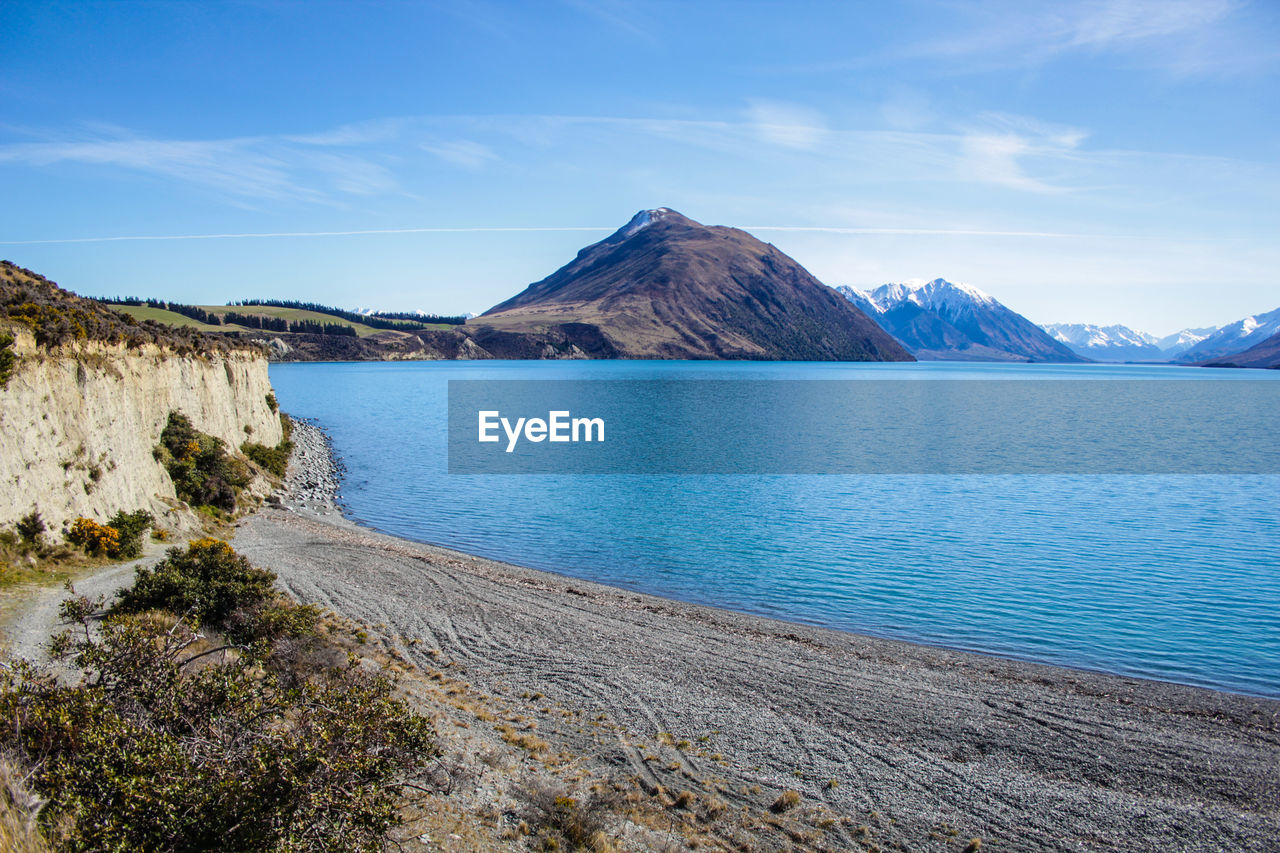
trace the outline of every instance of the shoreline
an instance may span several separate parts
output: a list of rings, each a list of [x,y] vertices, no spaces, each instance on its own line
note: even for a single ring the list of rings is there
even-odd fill
[[[590,583],[622,593],[647,596],[658,600],[760,619],[785,625],[823,630],[868,640],[922,647],[938,651],[1051,668],[1072,672],[1210,691],[1248,698],[1280,702],[1280,693],[1252,692],[1216,685],[1173,680],[1136,672],[1132,673],[1041,659],[908,637],[898,637],[773,616],[749,610],[739,610],[707,602],[691,600],[590,579],[549,568],[527,565],[454,548],[448,545],[409,538],[382,530],[349,517],[339,497],[340,485],[346,471],[325,430],[313,419],[296,418],[295,423],[304,424],[307,446],[292,463],[282,493],[291,494],[301,490],[300,496],[285,500],[283,504],[288,510],[304,514],[317,513],[325,517],[337,516],[356,529],[448,552],[464,558],[479,559],[549,576],[568,582]]]
[[[414,664],[431,665],[446,657],[469,682],[503,699],[537,694],[586,714],[604,714],[630,735],[699,744],[716,762],[683,753],[668,765],[656,766],[622,736],[605,746],[564,726],[539,729],[543,738],[594,754],[593,760],[648,785],[677,789],[685,778],[719,774],[734,788],[774,791],[790,788],[858,821],[869,813],[892,816],[884,841],[931,850],[930,835],[941,822],[996,849],[1269,849],[1280,814],[1280,700],[878,638],[670,600],[401,539],[359,526],[337,511],[337,471],[321,430],[305,422],[294,436],[299,448],[281,503],[241,522],[234,545],[255,563],[272,569],[292,595],[375,627]]]

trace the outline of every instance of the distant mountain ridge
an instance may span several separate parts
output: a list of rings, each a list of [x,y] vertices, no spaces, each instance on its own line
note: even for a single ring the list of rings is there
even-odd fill
[[[581,250],[569,264],[470,321],[464,329],[487,350],[486,335],[562,338],[593,357],[797,360],[910,361],[913,357],[874,321],[778,249],[738,229],[700,224],[667,207],[641,211],[614,234]]]
[[[937,278],[929,281],[918,280],[887,284],[872,290],[860,290],[845,286],[836,289],[847,299],[867,313],[917,357],[923,360],[964,360],[1030,362],[1082,362],[1086,360],[1026,318],[1008,308],[978,288]]]
[[[1183,363],[1195,363],[1215,360],[1241,353],[1264,341],[1280,332],[1280,307],[1267,313],[1249,316],[1220,328],[1180,354],[1176,360]]]
[[[1044,326],[1045,331],[1078,354],[1092,360],[1108,362],[1143,361],[1166,361],[1166,355],[1157,344],[1157,339],[1154,335],[1122,325],[1099,326],[1091,324],[1079,324],[1057,323]]]
[[[1208,362],[1212,366],[1224,366],[1280,369],[1280,332],[1270,337],[1241,352],[1221,357]]]
[[[1171,359],[1199,343],[1219,330],[1218,325],[1199,328],[1187,328],[1163,337],[1156,341],[1156,345]]]
[[[1051,335],[1080,355],[1093,360],[1105,362],[1171,362],[1218,331],[1221,327],[1187,328],[1160,338],[1143,331],[1119,324],[1106,326],[1078,323],[1053,323],[1042,327]]]

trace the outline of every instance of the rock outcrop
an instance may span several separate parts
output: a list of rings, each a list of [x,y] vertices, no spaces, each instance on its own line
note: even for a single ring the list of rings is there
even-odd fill
[[[50,349],[37,346],[32,335],[19,332],[12,348],[19,361],[0,397],[0,428],[5,446],[0,455],[0,526],[9,526],[36,508],[52,530],[80,515],[103,522],[118,510],[149,509],[158,516],[177,502],[172,481],[153,454],[170,411],[182,411],[199,431],[221,438],[233,451],[246,441],[275,446],[282,438],[280,419],[267,400],[271,392],[264,355],[250,350],[230,350],[180,355],[152,343],[137,347],[92,341]]]

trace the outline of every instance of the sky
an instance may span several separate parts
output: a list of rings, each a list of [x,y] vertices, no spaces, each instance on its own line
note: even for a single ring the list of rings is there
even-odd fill
[[[1280,306],[1280,5],[1274,0],[1098,0],[1071,2],[908,0],[898,3],[629,0],[278,2],[274,0],[61,2],[0,0],[0,255],[86,295],[139,295],[207,305],[253,297],[314,301],[350,308],[479,313],[549,274],[642,209],[668,206],[704,223],[741,227],[787,252],[827,284],[872,287],[886,282],[941,277],[976,285],[1036,322],[1122,323],[1158,334],[1231,321]]]

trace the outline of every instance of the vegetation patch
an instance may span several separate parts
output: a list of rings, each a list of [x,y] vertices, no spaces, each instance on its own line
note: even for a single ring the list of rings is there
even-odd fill
[[[202,334],[192,329],[185,329],[138,320],[113,310],[94,300],[83,298],[61,288],[44,277],[8,261],[0,261],[0,320],[30,329],[38,345],[46,348],[79,341],[98,341],[136,346],[152,343],[173,349],[183,354],[224,351],[238,345],[225,337]]]
[[[228,513],[236,511],[237,490],[247,486],[252,478],[251,471],[243,461],[229,456],[221,439],[197,431],[186,416],[179,412],[171,412],[160,437],[160,444],[156,451],[156,457],[169,473],[178,497],[197,507],[212,507]]]
[[[241,452],[251,460],[278,478],[284,478],[294,445],[291,439],[292,423],[288,416],[282,413],[280,415],[283,436],[281,441],[273,447],[247,441],[241,445]],[[276,411],[278,407],[273,394],[268,394],[268,405],[272,407],[272,411]]]
[[[152,567],[138,569],[133,586],[121,592],[111,609],[112,614],[136,614],[154,610],[183,614],[193,625],[220,630],[237,642],[251,642],[285,636],[296,638],[312,635],[319,617],[318,608],[294,604],[275,591],[275,573],[254,566],[227,543],[218,539],[204,538],[190,543],[186,549],[171,548],[164,560]]]
[[[17,357],[12,348],[15,341],[14,335],[6,333],[0,333],[0,389],[6,388],[14,373],[17,361]]]
[[[229,629],[272,602],[280,611],[302,610],[270,586],[271,573],[252,568],[225,543],[203,540],[171,553],[162,579],[142,572],[119,604],[102,614],[103,602],[77,597],[64,602],[63,614],[75,627],[54,639],[53,653],[81,673],[80,683],[69,685],[23,661],[0,669],[0,753],[9,757],[35,794],[46,801],[37,823],[53,849],[73,851],[107,850],[368,851],[385,849],[387,833],[399,823],[403,785],[439,754],[432,726],[396,697],[391,682],[349,660],[345,665],[331,663],[334,650],[312,629],[300,634],[289,619],[253,618],[255,641],[244,644]],[[143,610],[158,602],[184,610]],[[197,631],[196,614],[206,617]]]

